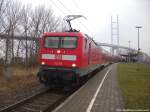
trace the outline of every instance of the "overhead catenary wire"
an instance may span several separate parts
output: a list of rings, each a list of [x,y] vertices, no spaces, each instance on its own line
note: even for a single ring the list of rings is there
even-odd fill
[[[75,4],[73,5],[77,8],[75,9],[78,9],[79,13],[84,14],[84,13],[76,2],[75,0],[70,0]],[[92,36],[93,34],[89,28],[83,23],[79,20],[79,21],[82,25],[83,27],[87,29],[90,33]],[[88,21],[89,25],[94,29],[93,25]]]
[[[70,11],[70,9],[65,6],[60,0],[56,0],[69,12],[70,13],[72,13],[72,11]]]
[[[60,8],[53,0],[51,0],[52,4],[59,10],[59,12],[63,14],[63,15],[67,15],[68,14],[61,9]],[[66,27],[67,22],[66,24],[65,21],[62,21],[63,25],[64,23]],[[62,4],[61,3],[61,5],[62,5]],[[64,6],[63,5],[63,7],[64,7]]]
[[[62,11],[58,5],[57,7],[57,4],[52,0],[51,0],[52,4],[54,4],[57,9],[63,14],[66,15],[66,14],[63,10]]]
[[[59,0],[57,0],[69,13],[73,14],[73,12],[67,7]],[[91,31],[80,21],[79,21],[82,26],[89,32],[90,32],[91,36],[92,35]],[[61,11],[62,11],[54,2],[55,1],[52,1],[57,8]],[[63,10],[63,13],[64,14],[67,14],[65,13],[64,12]]]
[[[74,2],[75,6],[76,8],[77,6],[77,10],[78,9],[80,13],[84,14],[85,11],[82,11],[78,4],[77,4],[76,0],[70,0]],[[88,21],[89,25],[94,29],[95,29],[93,25],[90,21]]]

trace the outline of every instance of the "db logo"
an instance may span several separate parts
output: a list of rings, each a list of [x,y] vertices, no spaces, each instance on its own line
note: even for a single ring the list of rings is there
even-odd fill
[[[62,55],[55,55],[55,59],[58,60],[62,60]]]

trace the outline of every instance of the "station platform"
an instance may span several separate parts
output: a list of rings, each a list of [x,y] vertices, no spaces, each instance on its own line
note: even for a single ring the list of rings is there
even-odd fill
[[[66,100],[54,110],[52,111],[55,112],[116,112],[122,109],[124,109],[124,104],[121,92],[118,84],[117,77],[117,64],[113,64],[105,68],[99,72],[93,77],[84,85],[77,91]]]

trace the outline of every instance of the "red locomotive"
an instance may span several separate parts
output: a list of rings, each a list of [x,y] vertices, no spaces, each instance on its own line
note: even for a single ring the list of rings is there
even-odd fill
[[[73,83],[78,83],[81,78],[86,76],[95,70],[107,63],[110,62],[111,58],[108,54],[109,53],[103,52],[103,51],[89,36],[80,32],[71,30],[70,32],[50,32],[44,33],[40,41],[40,69],[38,73],[38,76],[41,82],[50,85],[57,85],[55,84],[63,85]]]

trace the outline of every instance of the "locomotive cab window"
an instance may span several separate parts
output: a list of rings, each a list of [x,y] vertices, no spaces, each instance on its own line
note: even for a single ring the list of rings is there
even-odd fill
[[[75,37],[64,37],[62,38],[61,39],[61,48],[76,48],[77,42],[77,38]]]
[[[76,48],[77,44],[77,37],[46,37],[45,40],[45,47],[48,48]]]
[[[46,37],[45,40],[45,47],[48,48],[58,48],[59,46],[59,37]]]

